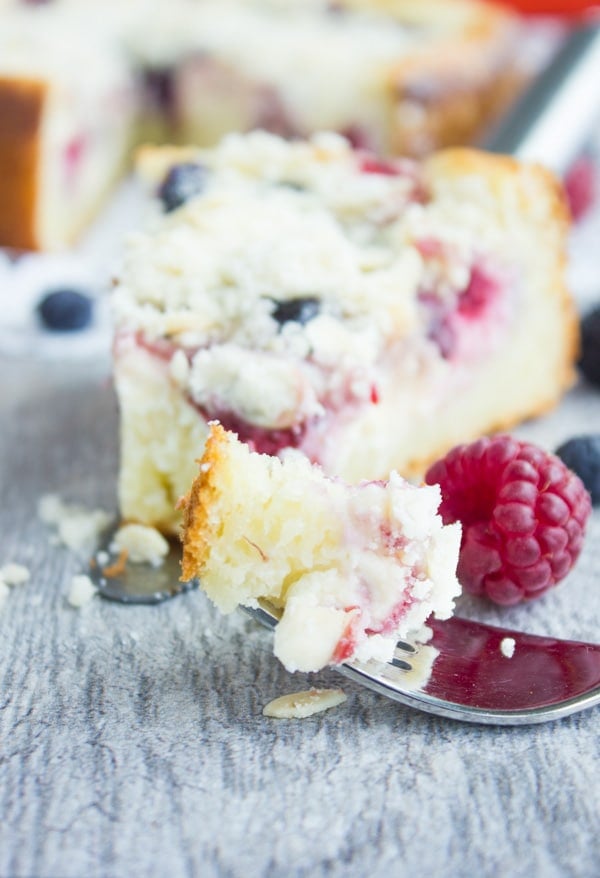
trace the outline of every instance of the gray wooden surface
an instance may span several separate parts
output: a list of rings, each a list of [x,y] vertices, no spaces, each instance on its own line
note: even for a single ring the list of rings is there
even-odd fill
[[[79,611],[65,603],[69,579],[82,563],[65,549],[52,546],[34,511],[40,494],[54,490],[67,499],[114,510],[117,457],[117,412],[106,363],[78,361],[63,364],[15,358],[0,361],[0,476],[0,564],[15,560],[31,567],[32,581],[12,590],[0,615],[0,877],[5,878],[130,878],[134,876],[357,876],[598,876],[600,708],[539,728],[497,728],[465,726],[412,711],[345,682],[333,672],[290,677],[270,654],[269,634],[243,616],[219,617],[198,591],[155,607],[126,607],[98,599]],[[568,581],[534,605],[499,613],[467,603],[463,610],[520,628],[584,639],[600,637],[600,522],[595,518],[581,563]],[[600,396],[581,389],[572,393],[556,413],[520,431],[550,447],[578,430],[600,430]],[[261,716],[262,705],[275,696],[312,685],[342,685],[350,698],[341,708],[301,721],[277,721]]]

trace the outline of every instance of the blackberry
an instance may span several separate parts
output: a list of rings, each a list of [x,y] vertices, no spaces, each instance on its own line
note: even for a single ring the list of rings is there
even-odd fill
[[[590,494],[594,506],[600,504],[600,433],[574,437],[560,445],[556,450],[556,455],[564,462],[566,466],[577,474]]]
[[[158,196],[162,203],[166,213],[171,212],[185,203],[191,198],[199,194],[204,190],[208,174],[208,170],[205,166],[190,162],[177,165],[170,169],[158,190]]]
[[[93,302],[89,296],[75,289],[66,288],[51,290],[41,299],[37,306],[37,311],[43,325],[48,329],[54,331],[75,331],[84,329],[91,323],[93,312]]]
[[[281,301],[276,301],[272,316],[280,325],[290,322],[296,322],[303,325],[307,323],[318,315],[320,311],[321,303],[319,298],[315,296],[303,296]]]
[[[597,306],[585,316],[581,322],[581,353],[579,363],[579,367],[582,373],[589,382],[600,387],[600,306]]]

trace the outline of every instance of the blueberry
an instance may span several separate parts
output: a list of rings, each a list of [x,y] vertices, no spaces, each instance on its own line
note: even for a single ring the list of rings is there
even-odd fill
[[[71,331],[80,330],[88,326],[92,321],[93,304],[91,298],[78,290],[65,288],[48,292],[38,303],[37,310],[43,325],[48,329],[55,331]]]
[[[158,190],[158,196],[162,202],[166,212],[168,213],[176,209],[188,201],[192,197],[201,193],[205,187],[208,171],[205,166],[191,162],[177,165],[171,168]]]
[[[276,301],[272,316],[280,325],[290,322],[296,322],[303,325],[307,323],[318,315],[321,306],[320,299],[315,296],[303,296],[281,301]]]
[[[579,367],[582,373],[589,382],[600,387],[600,306],[597,306],[582,319],[581,326],[581,354],[579,363]]]
[[[565,465],[579,476],[591,496],[593,505],[600,505],[600,433],[572,438],[559,446],[556,450],[556,455],[561,458]]]

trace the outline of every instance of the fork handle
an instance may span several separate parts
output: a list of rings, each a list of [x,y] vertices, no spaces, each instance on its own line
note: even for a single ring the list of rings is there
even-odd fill
[[[600,25],[587,24],[573,29],[553,59],[525,92],[508,114],[491,133],[483,145],[489,151],[514,155],[521,160],[541,162],[558,174],[564,174],[580,152],[600,114]]]

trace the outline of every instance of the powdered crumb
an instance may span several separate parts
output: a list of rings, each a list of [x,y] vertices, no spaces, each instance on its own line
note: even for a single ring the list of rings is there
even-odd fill
[[[38,515],[43,522],[57,530],[56,541],[74,551],[89,551],[98,541],[101,535],[108,527],[112,519],[110,514],[104,510],[99,509],[91,510],[76,504],[64,503],[61,498],[54,494],[42,496],[38,504]]]
[[[335,707],[347,700],[347,696],[339,689],[313,689],[296,693],[292,693],[281,696],[268,703],[263,709],[263,715],[275,718],[305,718],[322,711]]]
[[[515,639],[510,637],[506,637],[501,640],[500,646],[500,650],[503,656],[509,659],[513,657],[515,651],[516,643]]]
[[[30,577],[30,572],[28,568],[23,565],[15,563],[8,563],[0,568],[0,580],[8,586],[13,586],[22,584],[28,581]]]
[[[73,607],[80,608],[86,605],[92,600],[98,590],[90,578],[90,577],[84,574],[79,574],[72,577],[70,588],[67,598],[68,603]]]
[[[157,529],[139,524],[128,524],[123,526],[117,531],[111,544],[111,551],[120,552],[127,551],[129,563],[148,563],[155,567],[162,564],[169,550],[169,543]]]
[[[184,387],[189,377],[190,367],[188,359],[184,352],[181,350],[177,350],[171,359],[169,366],[170,377],[181,387]]]
[[[9,587],[4,582],[0,580],[0,610],[1,610],[8,596],[9,592]]]

